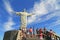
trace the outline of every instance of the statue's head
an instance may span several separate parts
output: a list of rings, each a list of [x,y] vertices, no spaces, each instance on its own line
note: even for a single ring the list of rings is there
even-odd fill
[[[24,9],[23,12],[26,12],[26,9]]]

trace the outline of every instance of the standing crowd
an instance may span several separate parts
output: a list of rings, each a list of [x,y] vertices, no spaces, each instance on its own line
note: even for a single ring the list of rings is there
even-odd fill
[[[23,31],[25,35],[24,34],[23,40],[24,40],[25,37],[25,39],[26,40],[26,38],[30,38],[35,37],[40,39],[41,40],[60,40],[60,38],[57,37],[52,30],[51,28],[48,32],[46,28],[42,29],[43,28],[38,29],[38,27],[34,32],[32,27],[30,27],[30,28],[26,30],[26,32]]]

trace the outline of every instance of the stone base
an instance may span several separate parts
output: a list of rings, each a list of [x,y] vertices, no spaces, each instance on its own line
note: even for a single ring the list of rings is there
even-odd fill
[[[3,40],[17,40],[17,37],[19,30],[13,30],[5,32]],[[40,39],[33,37],[35,38],[25,38],[28,40],[38,40]]]
[[[9,31],[5,32],[3,40],[16,40],[18,32],[18,30],[11,30],[13,31]]]

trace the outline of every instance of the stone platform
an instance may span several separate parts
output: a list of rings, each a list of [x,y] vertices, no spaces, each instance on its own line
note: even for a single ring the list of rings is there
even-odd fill
[[[17,34],[18,34],[18,30],[13,30],[5,32],[3,40],[16,40]]]
[[[16,40],[18,32],[18,30],[13,30],[5,32],[3,40]],[[27,38],[27,40],[37,40],[37,38]]]

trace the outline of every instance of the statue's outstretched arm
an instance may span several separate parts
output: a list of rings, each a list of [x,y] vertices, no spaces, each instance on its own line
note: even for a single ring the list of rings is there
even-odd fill
[[[16,12],[17,15],[21,15],[22,12]]]
[[[26,14],[29,16],[35,15],[33,14]]]

